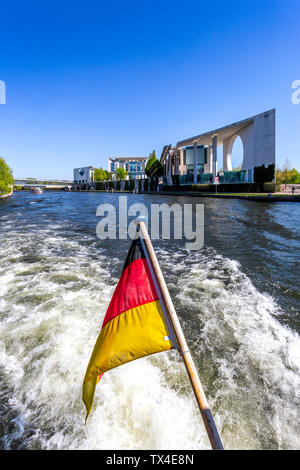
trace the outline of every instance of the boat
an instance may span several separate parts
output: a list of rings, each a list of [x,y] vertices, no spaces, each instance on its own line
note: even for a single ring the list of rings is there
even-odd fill
[[[39,187],[33,187],[32,192],[36,194],[42,194],[44,192],[43,188]]]

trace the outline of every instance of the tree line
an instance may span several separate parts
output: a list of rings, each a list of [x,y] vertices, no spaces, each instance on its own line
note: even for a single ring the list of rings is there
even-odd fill
[[[164,175],[164,171],[163,167],[158,159],[157,160],[155,149],[149,154],[149,158],[146,165],[145,170],[145,175],[153,177],[159,177]],[[111,173],[103,168],[99,168],[94,171],[94,182],[106,182],[111,180]],[[124,168],[118,167],[115,172],[117,180],[125,180],[128,173]]]
[[[95,169],[94,174],[94,181],[97,182],[106,182],[111,180],[111,174],[109,171],[105,170],[101,167],[99,169]],[[119,180],[123,180],[128,174],[128,172],[123,168],[120,167],[116,169],[116,178]]]
[[[277,169],[276,172],[276,183],[281,184],[295,184],[300,183],[300,173],[294,168],[292,166],[288,158],[286,158],[283,164],[281,169]]]
[[[13,173],[11,168],[6,164],[5,160],[1,157],[0,158],[0,194],[6,194],[11,192],[14,182]]]

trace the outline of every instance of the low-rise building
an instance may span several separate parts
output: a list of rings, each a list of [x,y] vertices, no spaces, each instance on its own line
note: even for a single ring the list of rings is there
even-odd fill
[[[112,175],[112,179],[115,180],[116,178],[116,172],[117,168],[122,168],[128,172],[128,176],[126,179],[145,179],[145,168],[149,157],[141,156],[143,157],[118,156],[120,157],[108,157],[108,170]]]
[[[86,166],[88,167],[84,167],[76,168],[73,170],[74,178],[73,180],[75,185],[81,186],[85,185],[84,186],[88,185],[89,186],[94,183],[94,173],[96,169],[95,167],[91,166]]]

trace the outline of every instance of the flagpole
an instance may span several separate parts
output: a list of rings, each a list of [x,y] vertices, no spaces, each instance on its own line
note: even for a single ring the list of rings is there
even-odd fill
[[[193,389],[202,417],[211,445],[213,450],[223,450],[223,446],[211,412],[198,374],[192,357],[188,347],[178,318],[171,298],[162,273],[144,222],[138,219],[136,224],[139,226],[141,235],[148,253],[162,296],[170,321],[172,325],[183,360],[192,385]]]

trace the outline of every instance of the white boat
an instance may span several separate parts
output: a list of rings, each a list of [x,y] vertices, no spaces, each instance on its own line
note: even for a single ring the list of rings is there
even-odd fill
[[[32,190],[32,192],[38,194],[42,194],[44,192],[43,189],[44,188],[38,187],[34,187]]]

